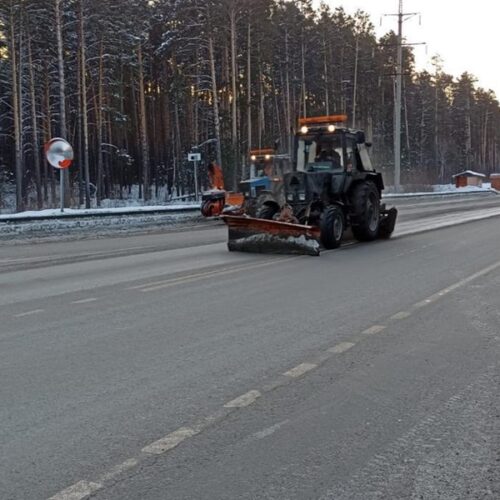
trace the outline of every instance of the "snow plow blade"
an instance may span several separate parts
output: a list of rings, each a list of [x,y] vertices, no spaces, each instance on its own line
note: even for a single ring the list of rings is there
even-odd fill
[[[222,218],[228,226],[228,250],[233,251],[260,253],[287,254],[309,255],[316,256],[320,255],[320,232],[319,228],[304,225],[240,216],[223,215]]]

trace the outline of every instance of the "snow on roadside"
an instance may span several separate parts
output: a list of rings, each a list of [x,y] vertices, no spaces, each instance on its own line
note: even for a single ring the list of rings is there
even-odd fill
[[[390,187],[387,193],[383,195],[386,198],[400,198],[413,197],[436,196],[454,194],[461,195],[459,194],[484,193],[492,192],[495,193],[500,193],[491,187],[491,183],[483,183],[482,187],[470,186],[458,188],[454,185],[450,184],[446,185],[438,185],[428,186],[433,189],[429,191],[396,193],[392,192]]]
[[[181,204],[157,206],[147,206],[125,207],[110,208],[88,209],[65,209],[63,213],[58,209],[49,209],[38,211],[28,211],[10,214],[6,214],[0,215],[0,221],[4,221],[29,218],[38,219],[36,218],[44,219],[52,217],[65,217],[84,216],[105,215],[138,214],[152,212],[173,212],[188,211],[200,208],[200,203],[192,203],[188,204]]]
[[[191,228],[205,221],[199,211],[177,212],[150,213],[144,212],[133,215],[120,215],[104,217],[91,216],[74,218],[49,218],[37,220],[23,221],[0,222],[0,244],[9,244],[28,243],[33,240],[40,241],[56,241],[69,239],[74,240],[89,238],[97,238],[122,235],[143,234],[151,232],[163,232],[174,231],[184,228]]]

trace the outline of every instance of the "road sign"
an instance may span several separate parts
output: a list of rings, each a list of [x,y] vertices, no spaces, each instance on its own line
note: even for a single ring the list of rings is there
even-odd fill
[[[201,153],[189,153],[188,156],[188,161],[193,162],[197,162],[201,161]]]
[[[45,144],[44,149],[47,160],[49,164],[60,171],[60,192],[61,212],[64,212],[64,171],[70,168],[74,158],[74,152],[72,146],[65,140],[61,138],[53,138]]]
[[[70,167],[74,158],[74,154],[72,146],[65,140],[60,138],[55,138],[47,142],[44,147],[47,160],[52,167],[59,169],[66,169]]]

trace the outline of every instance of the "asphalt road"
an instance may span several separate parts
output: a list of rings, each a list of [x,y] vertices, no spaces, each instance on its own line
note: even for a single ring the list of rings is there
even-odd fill
[[[452,212],[401,222],[398,236],[390,241],[346,246],[317,258],[232,254],[224,248],[225,228],[94,240],[0,247],[0,498],[5,499],[75,498],[124,499],[184,499],[500,498],[500,216],[432,231],[427,229],[464,218]],[[494,215],[492,206],[475,215]]]

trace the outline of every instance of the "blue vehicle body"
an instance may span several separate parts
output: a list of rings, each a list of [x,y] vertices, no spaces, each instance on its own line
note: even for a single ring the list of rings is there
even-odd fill
[[[272,184],[271,179],[267,176],[263,176],[249,179],[241,182],[239,186],[240,192],[243,193],[246,199],[252,199],[257,198],[262,191],[267,191],[271,190],[271,186]]]

